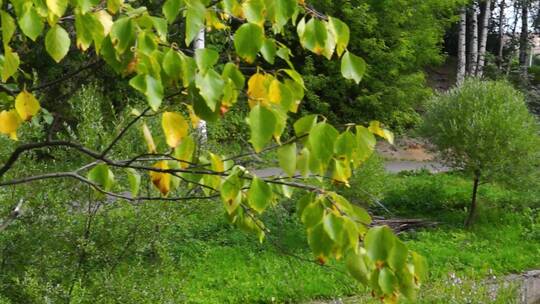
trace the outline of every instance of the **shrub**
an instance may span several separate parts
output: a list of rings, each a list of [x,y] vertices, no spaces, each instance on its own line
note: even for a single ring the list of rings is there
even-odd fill
[[[444,161],[451,167],[462,170],[473,179],[473,190],[468,218],[466,222],[467,227],[471,224],[475,216],[477,191],[481,183],[493,181],[511,182],[515,184],[525,184],[537,170],[538,163],[540,139],[538,135],[538,124],[534,117],[528,110],[522,94],[506,82],[484,81],[472,79],[465,82],[460,88],[456,88],[435,98],[430,104],[421,132],[432,141]]]

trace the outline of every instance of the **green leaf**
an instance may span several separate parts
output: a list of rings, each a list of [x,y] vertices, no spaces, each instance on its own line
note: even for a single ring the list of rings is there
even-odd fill
[[[127,169],[126,169],[128,180],[130,187],[131,194],[133,198],[137,197],[139,192],[141,181],[141,176],[135,169],[129,168]]]
[[[327,28],[326,30],[325,23],[316,18],[312,18],[306,23],[304,28],[300,31],[299,36],[302,46],[316,54],[321,55],[325,50],[326,45],[328,37]]]
[[[408,250],[406,246],[401,240],[397,239],[396,239],[395,243],[391,251],[390,252],[388,259],[388,264],[396,271],[397,271],[406,267],[407,260],[408,254]]]
[[[283,27],[287,22],[294,14],[297,7],[297,4],[295,0],[276,0],[272,2],[274,2],[275,6],[275,27],[277,32],[281,32]]]
[[[204,73],[209,69],[211,68],[218,62],[219,58],[219,53],[216,51],[212,49],[206,48],[202,48],[204,49],[197,49],[195,52],[195,58],[198,68]]]
[[[79,10],[80,8],[80,13],[83,14],[85,14],[91,10],[93,6],[99,4],[99,0],[76,0],[76,5]]]
[[[34,7],[32,6],[25,11],[18,21],[21,31],[28,37],[34,42],[42,32],[44,28],[44,23]]]
[[[275,40],[273,39],[269,38],[265,39],[261,49],[261,54],[262,52],[263,58],[269,63],[274,65],[276,53],[277,52]]]
[[[47,32],[45,39],[45,46],[48,53],[58,64],[68,53],[71,41],[70,40],[69,35],[60,25],[56,24]]]
[[[284,69],[283,71],[297,83],[303,87],[304,89],[305,87],[305,85],[302,77],[297,71],[290,69]]]
[[[158,111],[163,99],[163,87],[161,81],[156,79],[150,75],[145,75],[145,83],[146,87],[145,90],[145,94],[148,100],[150,106],[154,111]]]
[[[49,10],[55,15],[59,17],[63,16],[67,8],[68,4],[68,0],[46,0],[46,4]]]
[[[263,0],[246,0],[242,5],[244,13],[248,22],[261,25],[264,23],[265,18],[264,16],[265,4]]]
[[[312,250],[317,257],[324,261],[326,257],[328,257],[331,253],[333,245],[332,239],[328,235],[325,230],[322,224],[318,224],[318,225],[309,230],[308,231],[308,242]]]
[[[91,169],[87,176],[88,180],[89,180],[96,184],[97,186],[106,191],[110,191],[114,184],[114,176],[112,172],[106,164],[100,164]]]
[[[205,5],[199,0],[185,0],[186,8],[186,34],[185,41],[186,45],[189,45],[197,35],[204,27],[204,20],[206,9]]]
[[[322,166],[325,167],[332,157],[334,152],[334,144],[339,134],[337,130],[332,126],[324,122],[322,122],[314,126],[309,135],[309,144],[311,148],[311,152],[312,156],[316,158],[320,161]]]
[[[427,268],[428,270],[427,262],[425,258],[415,252],[412,252],[412,257],[415,273],[416,277],[417,276],[420,281],[424,281],[427,279],[428,273]]]
[[[302,213],[301,218],[302,222],[306,225],[307,228],[311,228],[322,222],[324,214],[324,209],[319,200],[316,200],[306,206]]]
[[[120,9],[123,5],[124,0],[107,0],[107,10],[113,14],[116,14]]]
[[[16,28],[14,20],[7,12],[0,10],[0,15],[2,31],[2,40],[4,48],[8,48],[7,47],[14,33]]]
[[[301,219],[303,213],[306,207],[312,203],[315,199],[315,193],[311,192],[309,192],[303,196],[298,200],[297,205],[297,209],[296,211],[299,218]]]
[[[195,141],[191,135],[188,135],[188,136],[184,138],[180,144],[174,151],[174,157],[183,162],[180,162],[180,167],[184,169],[189,167],[189,166],[188,162],[192,162],[194,153],[196,148]]]
[[[111,41],[115,48],[118,53],[122,54],[132,46],[135,40],[135,26],[131,18],[127,17],[123,17],[115,21],[111,29],[110,35]]]
[[[153,26],[162,42],[166,42],[167,41],[168,29],[168,25],[166,19],[157,17],[152,17],[152,22]]]
[[[237,198],[239,195],[242,185],[241,181],[237,174],[232,174],[226,178],[223,182],[221,186],[220,194],[223,201],[229,213],[231,213],[238,207],[238,203]]]
[[[234,82],[235,86],[238,90],[242,90],[245,86],[245,77],[235,64],[228,62],[225,66],[223,70],[222,77],[225,79],[229,78],[230,79]]]
[[[354,80],[357,84],[361,81],[366,70],[366,65],[365,61],[361,58],[347,51],[343,56],[341,62],[341,72],[344,78]]]
[[[182,74],[182,60],[180,54],[176,51],[171,48],[171,49],[168,50],[163,58],[162,67],[166,74],[172,79],[176,80],[181,78]]]
[[[263,213],[266,208],[271,204],[273,194],[270,186],[258,177],[254,177],[247,195],[249,206],[259,213],[259,214]]]
[[[251,63],[255,61],[257,54],[261,49],[263,45],[264,39],[264,33],[263,28],[255,24],[249,23],[245,23],[237,30],[234,36],[234,43],[237,54],[243,59],[249,63]]]
[[[309,165],[310,153],[308,149],[304,147],[300,153],[297,158],[297,169],[303,177],[307,177],[309,173]]]
[[[168,23],[171,24],[173,23],[180,12],[182,7],[183,7],[183,1],[181,0],[166,0],[162,8],[162,12],[165,17],[166,18]]]
[[[274,132],[277,123],[277,119],[274,113],[269,109],[258,104],[251,111],[248,119],[248,123],[250,127],[251,135],[250,141],[252,144],[256,152],[259,153],[270,141]]]
[[[352,253],[347,256],[346,263],[347,269],[350,274],[357,280],[364,285],[368,285],[369,281],[370,272],[371,272],[367,262],[367,257],[362,253],[358,254]]]
[[[297,150],[296,143],[289,143],[291,144],[284,145],[279,148],[277,152],[280,166],[284,171],[287,175],[291,177],[295,175],[296,171],[296,156]]]
[[[357,164],[366,160],[371,156],[374,151],[376,143],[375,137],[372,133],[368,131],[368,129],[362,126],[356,126],[356,139],[358,147],[356,151],[353,151],[353,158]]]
[[[341,218],[336,215],[332,212],[329,212],[324,215],[323,220],[323,225],[325,230],[332,240],[337,240],[342,233],[343,229],[343,223]]]
[[[368,255],[373,261],[378,262],[384,262],[388,257],[394,245],[395,241],[395,237],[391,230],[386,226],[378,226],[370,229],[366,235],[364,242]]]
[[[342,21],[338,19],[330,16],[328,21],[330,26],[330,29],[334,36],[336,40],[337,53],[340,57],[346,49],[348,45],[350,38],[350,30],[347,24]]]
[[[76,14],[75,19],[75,27],[77,35],[76,43],[78,48],[84,51],[90,47],[92,41],[96,41],[96,45],[101,43],[101,41],[104,37],[103,32],[103,28],[102,24],[98,21],[95,15],[88,13],[90,14]]]
[[[210,69],[210,70],[203,74],[199,73],[196,76],[196,86],[199,90],[199,94],[203,97],[208,107],[212,111],[216,111],[224,89],[225,83],[220,74],[217,73],[214,69]]]
[[[138,33],[137,42],[137,51],[141,53],[142,54],[150,55],[151,53],[157,49],[156,37],[153,33],[145,32],[146,31],[142,31]]]
[[[340,157],[344,157],[349,161],[351,160],[353,152],[356,148],[357,146],[357,142],[355,136],[349,131],[345,131],[344,133],[340,134],[336,141],[334,149],[335,154]]]
[[[397,284],[397,279],[393,272],[387,267],[383,267],[380,271],[378,281],[380,287],[384,294],[389,295],[393,293],[396,288]]]
[[[19,66],[20,62],[18,54],[14,52],[8,47],[9,48],[5,48],[4,59],[4,61],[2,67],[2,81],[5,82],[12,76],[16,73]]]
[[[295,131],[296,136],[299,137],[309,133],[313,128],[316,125],[318,116],[316,114],[312,114],[303,117],[296,121],[293,126]]]

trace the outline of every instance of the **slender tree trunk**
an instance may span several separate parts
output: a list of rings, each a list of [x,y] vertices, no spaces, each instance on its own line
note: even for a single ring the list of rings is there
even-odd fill
[[[460,86],[463,82],[465,78],[466,72],[466,45],[467,23],[467,18],[466,9],[467,8],[463,7],[460,12],[459,32],[458,43],[458,54],[457,77],[457,85]]]
[[[481,77],[483,76],[483,71],[485,63],[486,49],[489,22],[491,17],[491,0],[485,0],[485,6],[483,18],[481,27],[481,31],[479,47],[478,58],[478,62],[476,70],[476,76]]]
[[[520,16],[519,2],[515,0],[514,5],[514,23],[513,23],[511,39],[512,43],[514,43],[516,36],[517,31],[517,27]],[[512,61],[516,53],[515,47],[513,47],[511,52],[509,56],[508,55],[508,60],[506,70],[506,76],[509,76],[512,66]]]
[[[468,73],[470,75],[475,75],[477,65],[478,61],[478,2],[474,1],[471,8],[471,24],[470,29],[471,31],[470,35],[469,50]]]
[[[523,82],[523,84],[527,84],[528,80],[528,62],[529,40],[528,34],[529,26],[528,28],[529,5],[529,0],[522,0],[522,6],[521,8],[522,14],[521,18],[522,24],[520,39],[519,61],[520,65],[521,71],[520,75]]]
[[[479,184],[480,179],[479,174],[475,174],[473,184],[473,189],[471,201],[471,204],[468,217],[465,223],[465,228],[470,228],[472,225],[476,217],[477,207],[477,196]]]
[[[203,146],[206,144],[208,136],[207,133],[207,125],[206,121],[202,120],[201,119],[196,129],[198,140],[199,146]],[[195,38],[193,44],[193,49],[195,50],[205,48],[205,30],[204,28],[199,31],[199,32]]]
[[[500,12],[499,17],[499,31],[498,36],[499,46],[497,58],[497,64],[499,69],[503,68],[502,67],[503,60],[504,42],[504,36],[505,18],[506,0],[501,0],[499,8]]]

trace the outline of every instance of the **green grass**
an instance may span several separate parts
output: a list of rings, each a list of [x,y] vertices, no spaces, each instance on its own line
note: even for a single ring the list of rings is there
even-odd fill
[[[264,221],[272,232],[264,243],[259,243],[256,236],[246,234],[230,226],[223,215],[223,209],[220,202],[152,203],[136,207],[126,204],[107,206],[94,217],[88,241],[82,238],[87,217],[65,208],[65,203],[74,197],[84,198],[88,191],[65,193],[66,184],[51,186],[48,196],[56,198],[44,205],[44,198],[37,194],[29,207],[33,211],[0,236],[0,303],[42,303],[48,298],[55,302],[65,301],[71,288],[71,303],[294,303],[317,299],[345,298],[361,294],[355,301],[359,303],[375,303],[358,284],[348,276],[340,262],[333,262],[323,268],[314,262],[307,245],[303,228],[294,215],[294,202],[286,201],[264,216]],[[384,177],[384,183],[367,183],[361,178],[356,180],[346,194],[353,198],[361,185],[381,188],[382,203],[397,216],[420,217],[439,222],[438,228],[402,234],[408,246],[426,256],[430,265],[430,277],[420,293],[419,303],[471,303],[511,303],[515,298],[515,288],[501,291],[494,300],[483,280],[540,267],[540,238],[534,233],[538,217],[538,196],[532,192],[507,190],[503,187],[486,185],[481,190],[481,210],[477,223],[471,231],[462,229],[470,188],[469,181],[458,174],[431,175],[423,173]],[[84,261],[79,267],[81,247],[86,249]],[[374,207],[377,213],[384,212]]]

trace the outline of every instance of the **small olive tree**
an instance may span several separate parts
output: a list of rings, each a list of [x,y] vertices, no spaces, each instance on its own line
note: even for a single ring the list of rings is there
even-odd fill
[[[484,81],[477,79],[469,79],[461,86],[434,98],[430,104],[421,131],[436,147],[442,158],[448,166],[462,170],[473,178],[473,188],[469,213],[465,225],[470,227],[476,215],[478,187],[483,183],[494,181],[521,183],[533,174],[538,171],[538,164],[540,144],[538,123],[534,116],[528,111],[522,94],[506,82],[496,81]]]

